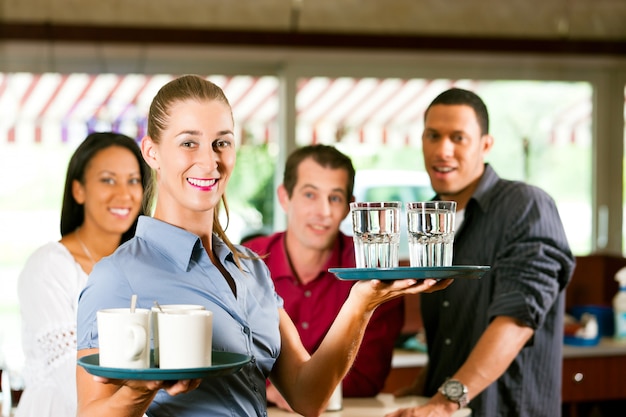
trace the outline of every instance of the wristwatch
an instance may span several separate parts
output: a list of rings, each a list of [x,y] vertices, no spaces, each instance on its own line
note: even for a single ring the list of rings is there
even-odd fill
[[[462,383],[458,380],[452,379],[446,379],[439,389],[439,392],[449,400],[458,404],[459,408],[463,408],[469,403],[468,396],[468,388]]]

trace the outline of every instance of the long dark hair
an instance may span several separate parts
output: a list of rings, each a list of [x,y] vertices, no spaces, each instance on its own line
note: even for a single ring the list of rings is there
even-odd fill
[[[83,185],[85,182],[85,169],[97,153],[112,146],[122,147],[132,152],[139,164],[144,192],[151,181],[151,171],[143,159],[139,146],[133,139],[123,134],[112,132],[98,132],[89,134],[74,152],[69,162],[66,176],[61,214],[60,230],[62,236],[71,233],[84,223],[84,205],[77,203],[73,196],[72,189],[72,184],[75,179]],[[137,220],[132,225],[122,236],[121,244],[134,236]],[[143,203],[139,214],[146,214],[148,207]]]

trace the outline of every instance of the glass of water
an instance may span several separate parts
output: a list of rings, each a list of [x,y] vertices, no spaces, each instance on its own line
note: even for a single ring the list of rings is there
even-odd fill
[[[406,204],[408,227],[408,235],[410,263],[410,267],[432,267],[451,266],[453,255],[454,225],[456,209],[456,202],[448,201],[429,201],[425,202],[411,202]]]
[[[356,267],[361,268],[390,268],[398,266],[398,255],[400,235],[400,214],[402,203],[398,201],[391,202],[354,202],[350,203],[353,228],[353,237],[355,249]]]

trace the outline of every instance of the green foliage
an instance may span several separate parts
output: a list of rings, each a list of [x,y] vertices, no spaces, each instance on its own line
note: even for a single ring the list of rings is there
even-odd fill
[[[261,145],[242,145],[237,151],[237,163],[229,187],[228,195],[229,203],[234,211],[252,207],[262,214],[265,223],[271,222],[273,210],[274,178],[276,162],[269,149],[267,144]]]

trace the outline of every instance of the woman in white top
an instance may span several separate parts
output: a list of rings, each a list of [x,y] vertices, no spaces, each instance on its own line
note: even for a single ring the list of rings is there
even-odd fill
[[[22,323],[22,340],[25,357],[25,389],[17,408],[17,417],[76,416],[76,317],[77,299],[95,263],[112,253],[121,244],[134,235],[138,215],[143,214],[142,201],[145,188],[151,179],[150,171],[144,161],[137,143],[121,133],[91,133],[76,150],[70,160],[66,178],[61,217],[61,241],[45,244],[29,257],[19,277],[18,290]]]

